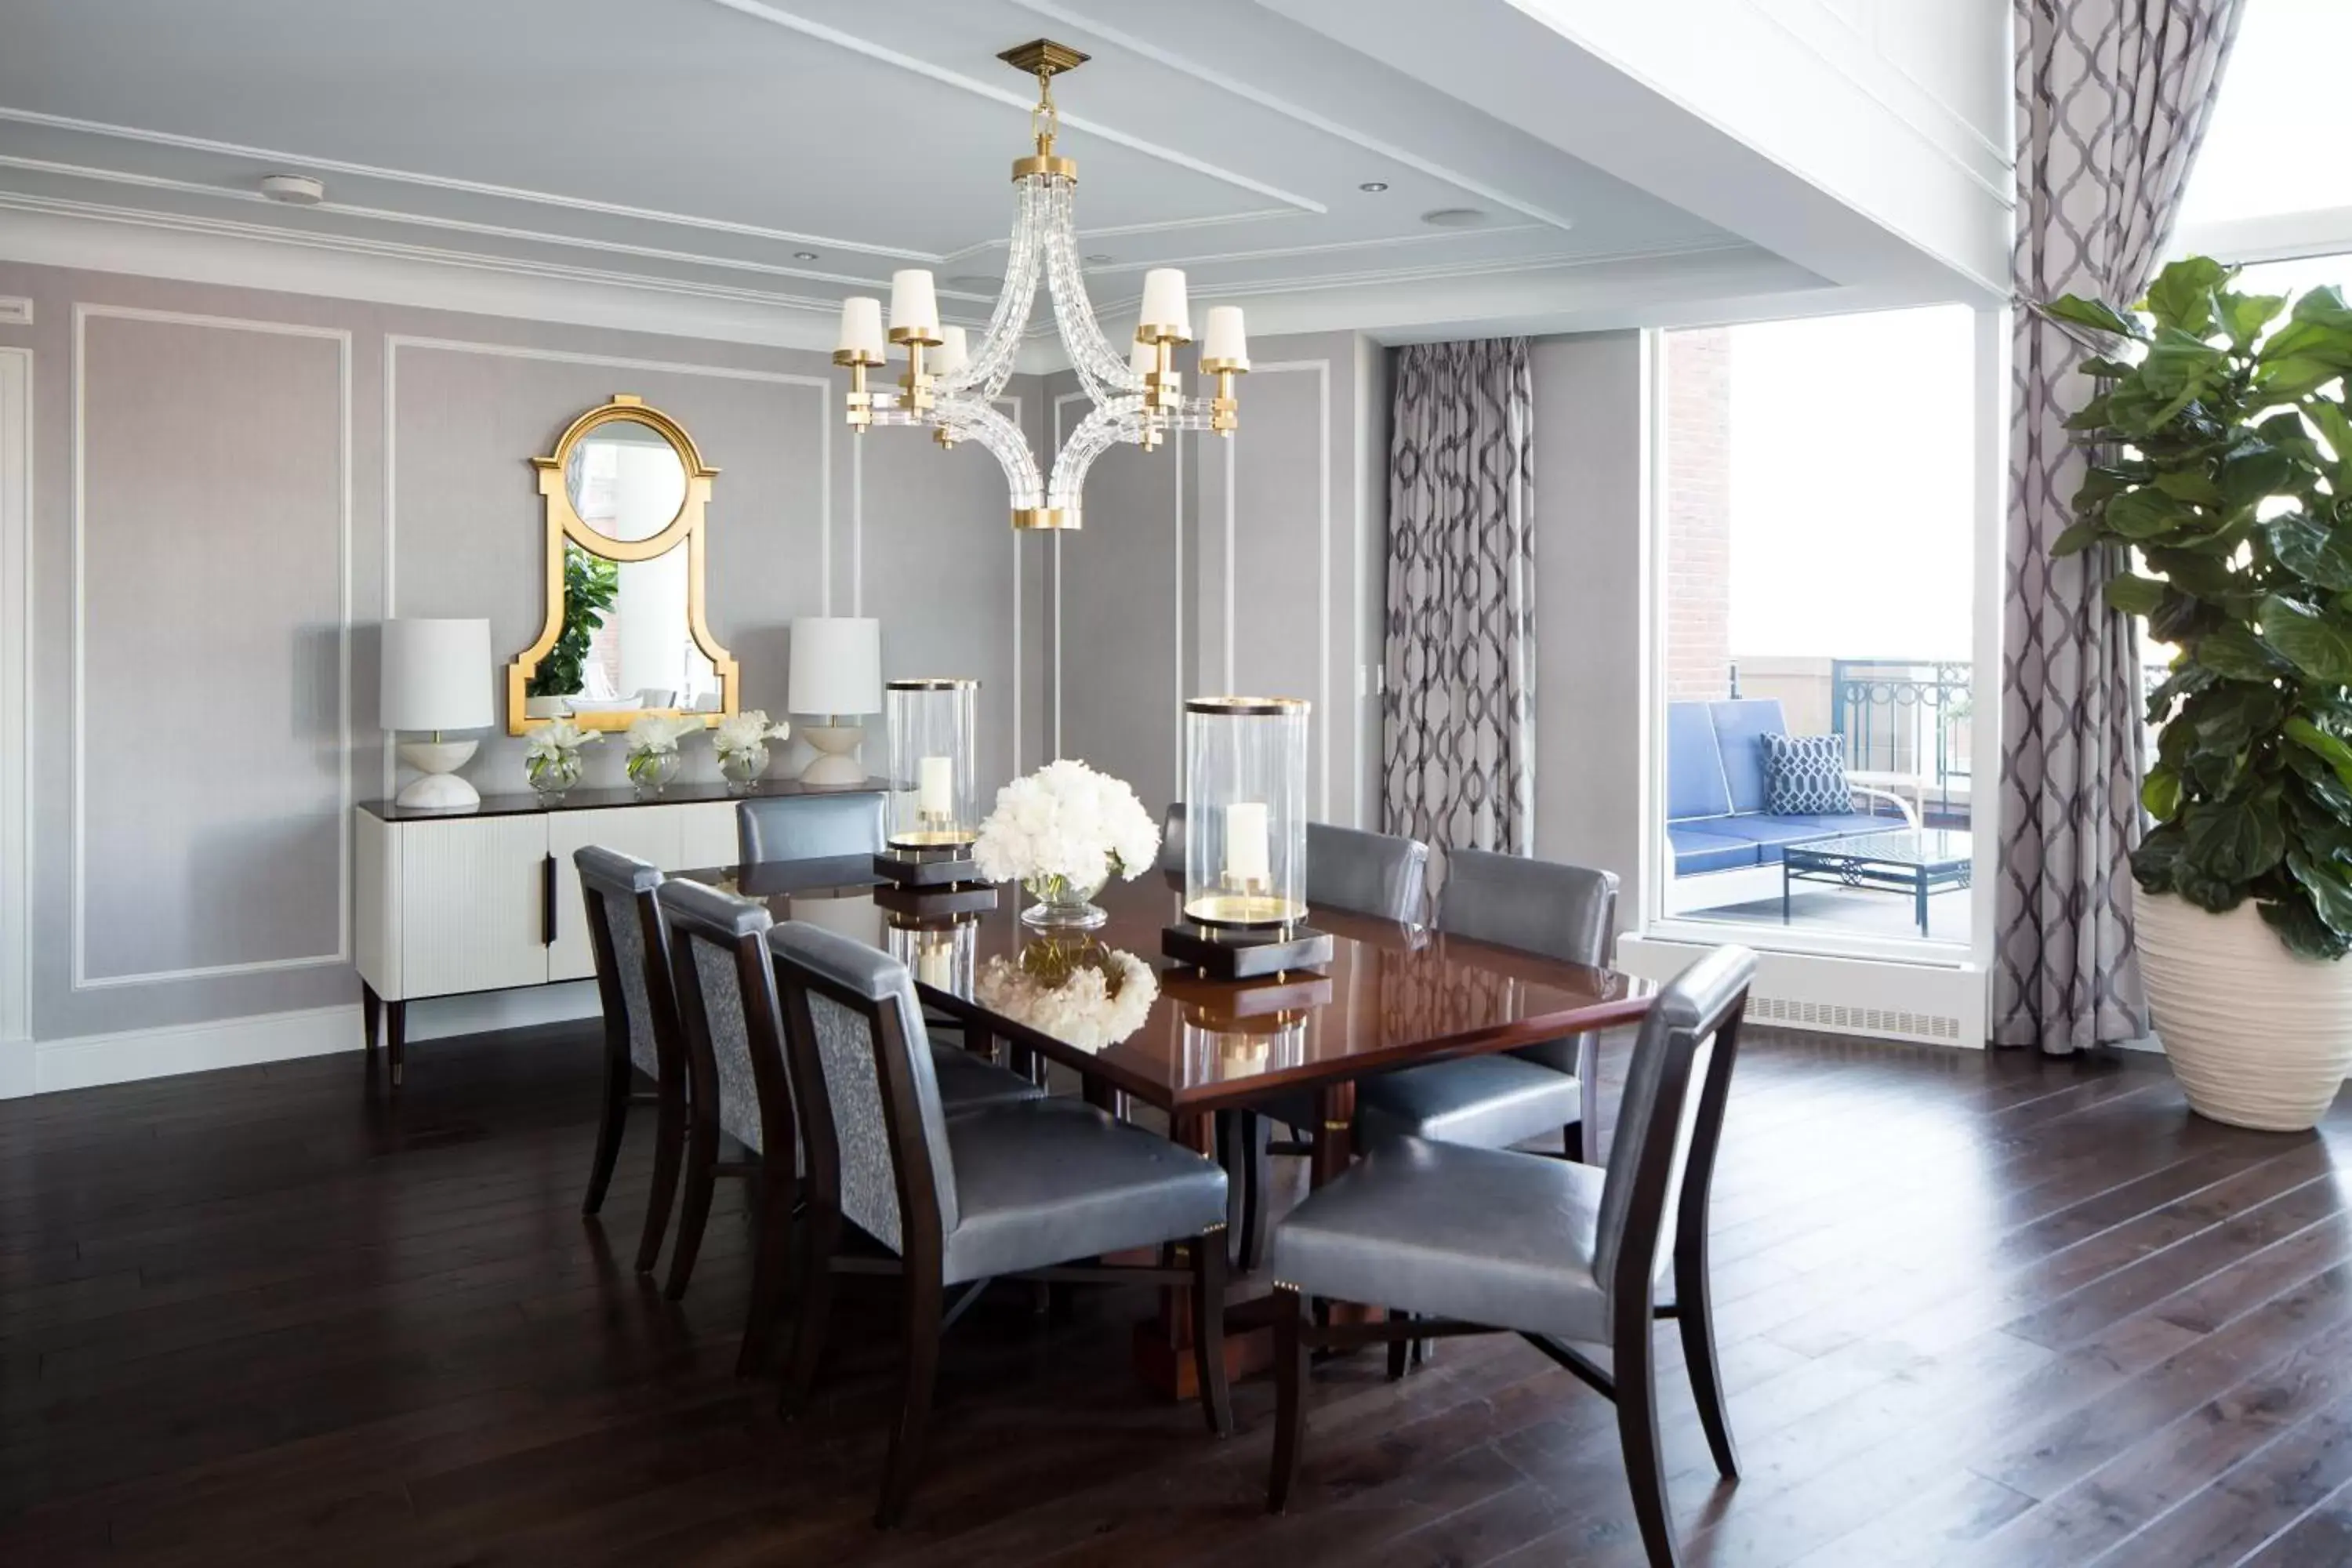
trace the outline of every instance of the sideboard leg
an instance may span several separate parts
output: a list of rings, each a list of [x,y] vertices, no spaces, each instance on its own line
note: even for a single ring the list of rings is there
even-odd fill
[[[395,1089],[402,1086],[404,1062],[404,1025],[405,1001],[394,1000],[385,1004],[385,1036],[391,1083]]]
[[[383,1007],[383,1000],[371,985],[362,981],[363,1036],[371,1073],[378,1046]]]

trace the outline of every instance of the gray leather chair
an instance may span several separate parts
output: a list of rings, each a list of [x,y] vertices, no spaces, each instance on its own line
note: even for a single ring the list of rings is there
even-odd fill
[[[1590,1162],[1597,1148],[1592,1060],[1597,1043],[1587,1034],[1507,1053],[1461,1058],[1370,1078],[1358,1087],[1358,1132],[1364,1142],[1400,1134],[1497,1149],[1561,1131],[1569,1157]],[[1436,923],[1440,931],[1582,964],[1605,966],[1613,953],[1616,879],[1613,873],[1473,849],[1457,849],[1449,854],[1447,880]]]
[[[583,890],[604,1024],[604,1100],[583,1215],[597,1215],[606,1194],[630,1108],[648,1104],[656,1109],[656,1144],[650,1189],[635,1268],[644,1274],[655,1266],[674,1200],[687,1134],[688,1068],[679,1045],[666,925],[656,894],[664,880],[662,871],[648,863],[602,847],[585,846],[573,853]],[[635,1088],[639,1073],[655,1084],[651,1094]]]
[[[951,1113],[943,1098],[908,968],[892,957],[820,928],[793,921],[770,932],[807,1150],[808,1260],[787,1407],[803,1405],[822,1356],[842,1222],[848,1221],[903,1260],[907,1369],[902,1411],[893,1434],[876,1521],[886,1527],[902,1516],[919,1461],[943,1329],[990,1279],[1053,1267],[1053,1279],[1192,1285],[1202,1407],[1215,1434],[1231,1429],[1223,1343],[1226,1175],[1214,1163],[1079,1101],[1039,1099]],[[1181,1241],[1192,1257],[1186,1269],[1055,1267],[1078,1258]],[[947,1285],[968,1285],[952,1312],[943,1303]]]
[[[887,796],[878,791],[852,792],[767,796],[741,800],[737,806],[740,862],[743,864],[864,855],[880,851],[885,846]]]
[[[1516,1331],[1613,1401],[1639,1525],[1650,1563],[1669,1568],[1678,1561],[1667,1503],[1656,1409],[1653,1324],[1662,1315],[1677,1321],[1704,1431],[1720,1474],[1736,1480],[1738,1464],[1723,1403],[1707,1279],[1708,1194],[1755,954],[1731,946],[1711,951],[1658,994],[1636,1037],[1607,1168],[1412,1138],[1391,1140],[1307,1199],[1276,1227],[1272,1247],[1277,1407],[1268,1506],[1280,1512],[1298,1470],[1307,1350],[1461,1333]],[[1305,1297],[1391,1305],[1407,1315],[1374,1323],[1318,1328],[1301,1322]],[[1660,1310],[1654,1287],[1672,1262],[1675,1302]],[[1598,1365],[1573,1343],[1609,1346],[1609,1363]]]
[[[1169,806],[1164,816],[1159,865],[1161,870],[1181,873],[1184,868],[1186,838],[1186,808],[1184,803],[1177,802]]]

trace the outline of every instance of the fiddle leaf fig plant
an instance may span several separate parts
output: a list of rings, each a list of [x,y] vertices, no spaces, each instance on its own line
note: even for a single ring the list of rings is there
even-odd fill
[[[2091,448],[2089,471],[2074,501],[2077,521],[2053,543],[2053,555],[2118,546],[2134,559],[2105,585],[2108,605],[2147,618],[2149,634],[2180,650],[2147,700],[2147,721],[2161,728],[2141,801],[2153,823],[2132,858],[2137,883],[2220,914],[2249,899],[2291,951],[2329,960],[2352,951],[2352,415],[2344,377],[2352,371],[2352,308],[2333,286],[2296,297],[2236,291],[2236,269],[2197,257],[2168,265],[2132,310],[2068,296],[2040,308],[2045,317],[2083,331],[2097,352],[2081,366],[2098,390],[2067,423]]]
[[[593,637],[618,595],[617,563],[591,553],[568,538],[564,543],[563,623],[556,640],[525,686],[527,697],[577,695],[583,690],[586,663]]]

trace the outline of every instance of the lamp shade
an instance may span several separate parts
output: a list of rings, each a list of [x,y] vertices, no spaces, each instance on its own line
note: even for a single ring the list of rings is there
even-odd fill
[[[494,723],[492,689],[494,668],[488,619],[405,619],[383,622],[381,649],[380,721],[386,730],[413,731],[487,729]]]
[[[843,301],[836,353],[854,353],[878,360],[887,353],[880,300],[870,297],[849,297]]]
[[[874,713],[881,709],[879,622],[870,618],[837,617],[803,617],[791,622],[787,708],[792,713],[833,715]]]

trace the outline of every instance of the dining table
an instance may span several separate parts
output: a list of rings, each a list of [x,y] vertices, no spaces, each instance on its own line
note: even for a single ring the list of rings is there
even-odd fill
[[[1355,1088],[1364,1077],[1450,1058],[1511,1049],[1639,1021],[1655,988],[1642,979],[1413,925],[1318,906],[1307,923],[1332,937],[1329,963],[1254,980],[1220,980],[1161,955],[1161,931],[1181,918],[1181,877],[1158,871],[1107,885],[1095,900],[1108,918],[1092,931],[1041,931],[1021,919],[1022,895],[1011,886],[946,898],[885,880],[868,855],[714,868],[677,873],[766,903],[776,921],[804,920],[907,956],[925,1013],[960,1026],[963,1047],[1026,1066],[1051,1062],[1071,1072],[1089,1102],[1126,1117],[1147,1106],[1162,1114],[1171,1140],[1216,1158],[1216,1112],[1314,1102],[1309,1183],[1333,1181],[1354,1159]],[[1167,1292],[1155,1321],[1138,1326],[1135,1365],[1147,1384],[1181,1398],[1192,1383],[1189,1312],[1182,1292]],[[1228,1352],[1237,1374],[1265,1362],[1266,1336],[1249,1333],[1268,1285],[1236,1277],[1227,1308]]]

